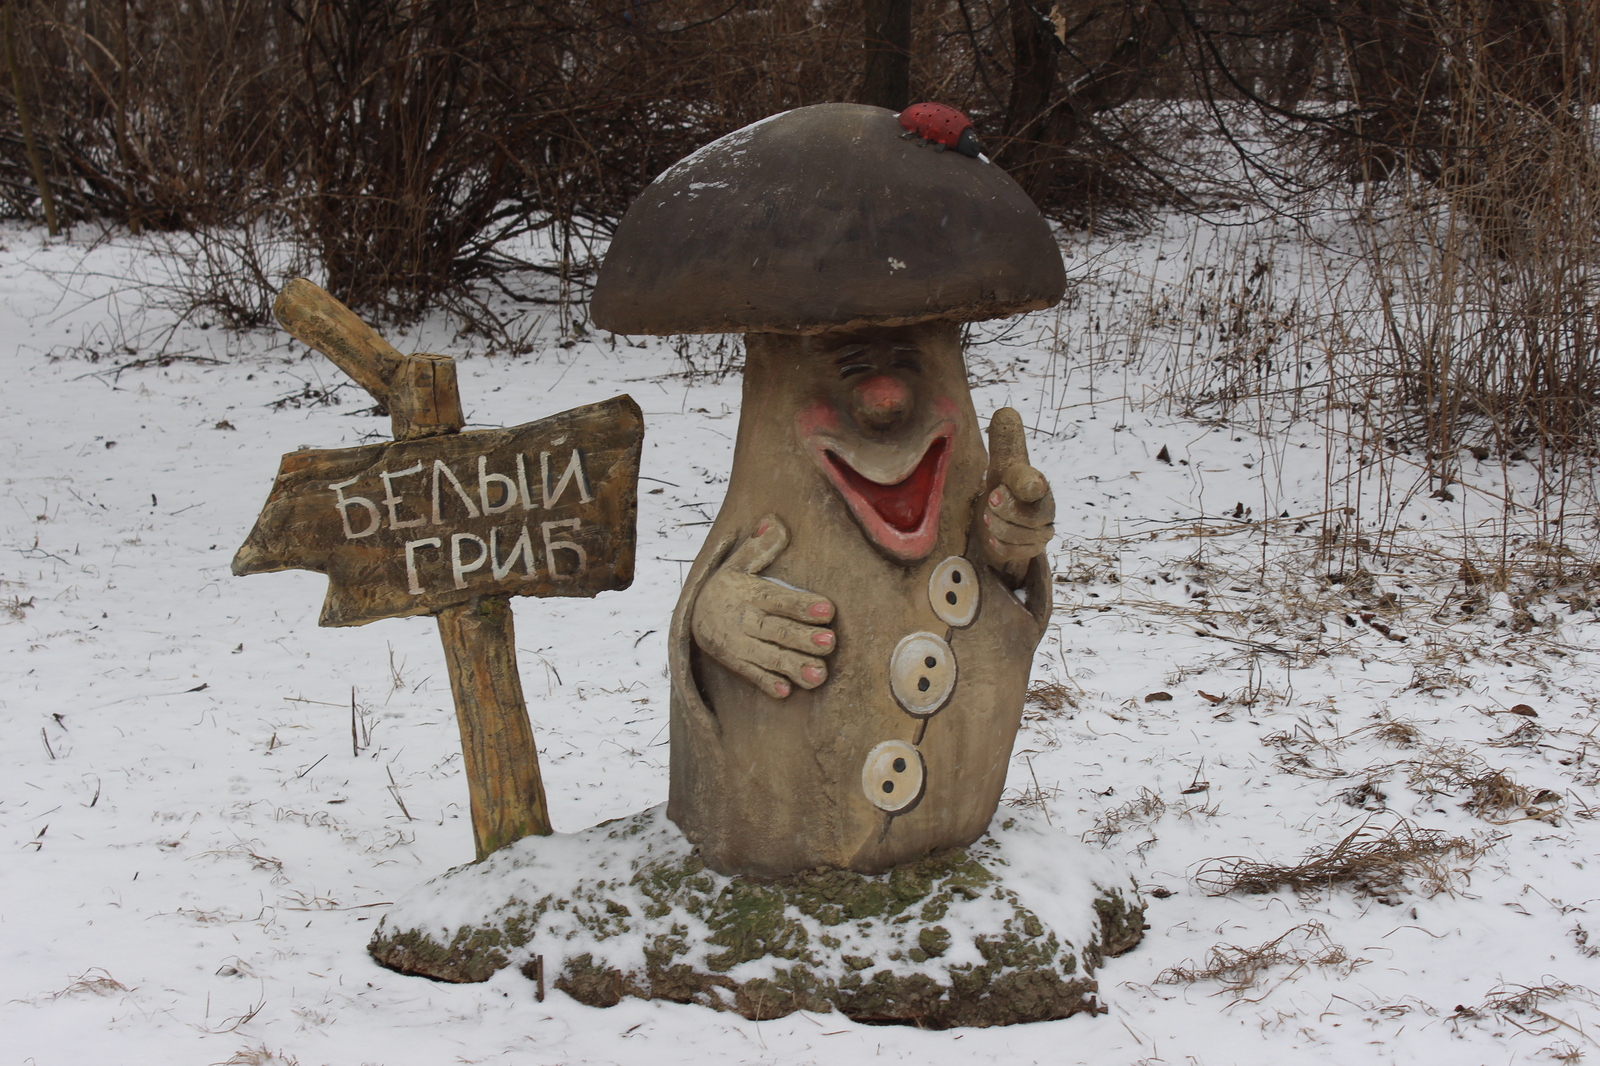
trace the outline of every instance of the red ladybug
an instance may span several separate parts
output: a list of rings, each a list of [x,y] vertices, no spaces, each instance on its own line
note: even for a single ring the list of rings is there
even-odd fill
[[[915,136],[934,144],[937,150],[952,149],[973,158],[979,158],[983,150],[973,131],[970,119],[962,112],[946,105],[932,102],[924,102],[907,107],[898,117],[900,123],[908,132],[904,136],[908,138]]]

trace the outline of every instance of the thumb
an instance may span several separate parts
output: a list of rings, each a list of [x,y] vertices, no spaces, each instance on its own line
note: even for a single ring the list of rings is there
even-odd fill
[[[727,560],[724,567],[750,574],[755,574],[766,568],[789,544],[789,534],[787,528],[775,515],[769,514],[758,523],[755,533],[740,544]]]
[[[1007,407],[997,410],[991,418],[988,431],[989,447],[989,465],[986,480],[986,487],[991,489],[1000,484],[1007,470],[1014,466],[1027,464],[1028,460],[1023,424],[1020,415],[1012,408]]]

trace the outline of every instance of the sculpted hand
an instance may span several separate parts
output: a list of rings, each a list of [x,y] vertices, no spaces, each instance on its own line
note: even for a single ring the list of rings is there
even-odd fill
[[[1049,485],[1043,474],[1028,464],[1023,424],[1016,410],[1004,407],[993,415],[989,428],[989,464],[985,494],[978,512],[978,541],[989,563],[1015,581],[1021,581],[1032,558],[1043,553],[1054,534],[1055,501]]]
[[[776,516],[769,515],[759,523],[755,535],[743,541],[705,582],[693,606],[691,628],[696,644],[707,654],[772,697],[782,699],[791,694],[791,683],[813,690],[827,680],[827,668],[820,658],[833,652],[837,636],[823,625],[833,619],[834,605],[822,597],[756,576],[788,546],[789,533]]]

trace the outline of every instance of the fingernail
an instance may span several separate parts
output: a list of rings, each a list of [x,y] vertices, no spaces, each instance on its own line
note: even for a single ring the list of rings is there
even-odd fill
[[[826,648],[832,646],[834,642],[834,633],[824,631],[814,634],[812,638],[814,644],[820,647]]]
[[[825,602],[813,604],[809,609],[808,613],[811,617],[824,620],[832,616],[832,604]]]
[[[998,547],[997,539],[991,535],[988,539],[989,546],[993,549],[997,549]]]
[[[791,691],[790,685],[786,682],[779,681],[773,688],[777,697],[781,699],[787,697]]]
[[[763,536],[767,532],[770,527],[771,523],[764,520],[757,528],[754,535],[757,537]]]
[[[983,517],[983,521],[986,526],[987,527],[992,525],[991,516],[986,513],[981,517]]]
[[[802,668],[802,678],[807,682],[813,684],[819,684],[825,679],[825,673],[821,668],[813,666],[807,666]]]
[[[998,489],[991,493],[989,500],[992,506],[999,506],[1002,502],[1002,495]]]

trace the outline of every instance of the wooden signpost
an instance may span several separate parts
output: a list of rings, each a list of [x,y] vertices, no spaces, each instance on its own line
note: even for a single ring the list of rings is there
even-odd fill
[[[284,456],[266,506],[231,564],[236,576],[296,568],[326,573],[330,582],[319,625],[342,626],[420,614],[436,615],[457,711],[478,859],[523,836],[552,832],[515,656],[510,596],[585,596],[629,587],[633,578],[638,472],[644,430],[640,410],[626,395],[519,426],[462,433],[463,417],[453,360],[446,356],[399,353],[341,303],[307,280],[295,279],[282,290],[273,309],[283,328],[329,358],[391,412],[394,440],[360,447],[325,450],[304,449]]]

